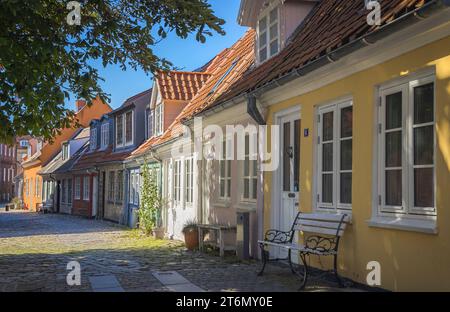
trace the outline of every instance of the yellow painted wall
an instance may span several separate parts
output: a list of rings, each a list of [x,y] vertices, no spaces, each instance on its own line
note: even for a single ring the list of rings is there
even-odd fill
[[[353,223],[346,232],[340,250],[339,269],[342,275],[361,283],[365,283],[367,274],[366,266],[369,261],[379,261],[381,265],[382,288],[400,291],[450,291],[450,36],[438,41],[374,67],[298,97],[293,98],[270,107],[268,117],[270,125],[274,113],[294,105],[301,104],[302,128],[309,128],[311,135],[315,126],[314,110],[318,105],[349,95],[353,97],[353,182],[352,191]],[[366,221],[370,219],[372,213],[373,161],[374,97],[376,86],[407,73],[412,73],[430,66],[436,66],[436,126],[437,140],[436,161],[438,234],[434,235],[397,230],[369,227]],[[301,154],[300,177],[301,181],[300,208],[303,212],[311,211],[312,201],[314,154],[313,135],[301,138]],[[267,230],[270,226],[270,208],[271,204],[272,174],[268,172],[265,176],[264,186],[265,194],[264,213],[265,217],[264,224]],[[320,259],[326,268],[326,259]]]
[[[36,205],[42,202],[41,195],[36,196],[35,192],[36,188],[35,179],[38,178],[40,179],[40,188],[42,191],[42,177],[39,176],[38,173],[42,168],[39,164],[28,168],[24,171],[23,198],[24,204],[27,209],[31,211],[36,211]],[[30,182],[32,178],[32,183],[29,189],[30,191],[28,195],[27,195],[25,187],[28,187],[24,182],[28,180]]]

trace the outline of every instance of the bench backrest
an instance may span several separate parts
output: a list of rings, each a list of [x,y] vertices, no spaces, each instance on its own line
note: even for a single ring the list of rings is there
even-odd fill
[[[293,226],[293,230],[305,232],[310,233],[314,233],[339,237],[342,236],[347,224],[349,221],[349,216],[345,214],[336,214],[314,213],[303,213],[299,212],[294,222]]]

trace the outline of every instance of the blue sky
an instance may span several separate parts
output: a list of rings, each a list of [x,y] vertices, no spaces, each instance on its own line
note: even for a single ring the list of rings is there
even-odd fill
[[[203,44],[196,41],[194,36],[184,39],[179,38],[175,34],[171,34],[165,39],[159,43],[154,47],[154,51],[159,57],[164,57],[173,63],[175,67],[185,70],[194,70],[207,62],[225,48],[229,47],[235,43],[244,33],[246,28],[238,25],[236,21],[240,2],[240,0],[208,0],[215,12],[215,15],[225,20],[224,29],[227,35],[223,36],[214,33],[213,37],[207,37],[207,41]],[[105,80],[101,85],[104,91],[110,95],[111,101],[109,104],[114,108],[118,107],[128,98],[151,87],[152,83],[152,76],[146,76],[143,71],[136,71],[129,69],[126,71],[122,71],[119,66],[109,66],[105,68],[101,65],[98,66],[100,74]],[[71,98],[69,108],[73,108],[75,99]]]

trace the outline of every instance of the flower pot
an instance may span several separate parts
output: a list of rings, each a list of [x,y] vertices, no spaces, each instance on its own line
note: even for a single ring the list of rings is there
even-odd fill
[[[163,227],[160,227],[156,228],[152,230],[152,234],[155,239],[164,239],[164,229]]]
[[[184,232],[185,244],[188,250],[193,250],[197,249],[199,245],[198,234],[198,230],[195,228],[191,228],[185,231]]]

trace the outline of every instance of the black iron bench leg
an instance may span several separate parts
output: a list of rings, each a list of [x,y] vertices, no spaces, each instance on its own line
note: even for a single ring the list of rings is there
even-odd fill
[[[268,262],[267,256],[268,258],[267,252],[264,247],[264,244],[258,244],[260,245],[262,260],[263,262],[262,267],[259,273],[258,272],[258,276],[262,276],[264,272],[266,266],[267,260]]]
[[[300,253],[301,263],[302,261],[303,267],[303,274],[301,284],[299,290],[303,290],[305,287],[307,282],[308,274],[308,266],[306,260],[306,254],[302,253]]]
[[[341,278],[340,278],[338,274],[337,263],[337,254],[335,254],[334,257],[334,271],[335,277],[338,283],[339,287],[344,287],[344,285]]]

